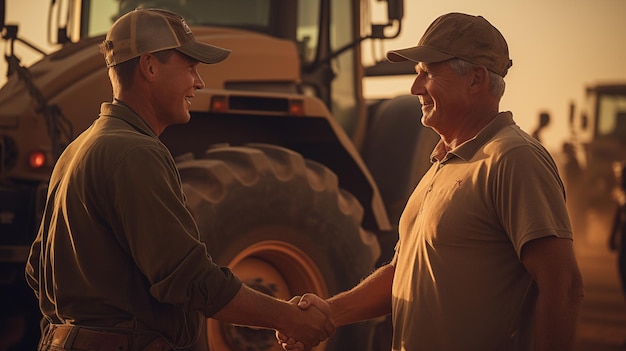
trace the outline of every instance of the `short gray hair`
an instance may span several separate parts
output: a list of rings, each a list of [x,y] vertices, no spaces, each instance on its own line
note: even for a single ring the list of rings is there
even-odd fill
[[[503,96],[505,89],[505,82],[503,77],[494,72],[487,70],[489,76],[490,86],[490,90],[491,94],[495,96],[499,99]],[[459,58],[455,58],[445,61],[451,69],[456,73],[460,75],[466,74],[472,69],[479,66],[477,65]]]

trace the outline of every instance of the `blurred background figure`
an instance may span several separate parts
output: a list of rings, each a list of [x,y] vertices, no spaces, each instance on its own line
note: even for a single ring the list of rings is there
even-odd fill
[[[540,142],[542,142],[540,135],[540,132],[546,127],[550,124],[550,115],[546,112],[541,112],[539,116],[539,124],[532,133],[533,137]]]

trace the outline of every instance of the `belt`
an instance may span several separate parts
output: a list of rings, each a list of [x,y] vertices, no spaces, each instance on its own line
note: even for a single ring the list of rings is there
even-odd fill
[[[121,332],[113,332],[97,330],[82,327],[66,325],[51,325],[45,337],[42,341],[42,346],[48,346],[60,347],[69,350],[93,351],[104,350],[129,351],[132,341],[128,334]],[[143,351],[168,351],[172,350],[168,343],[160,336],[138,350]]]

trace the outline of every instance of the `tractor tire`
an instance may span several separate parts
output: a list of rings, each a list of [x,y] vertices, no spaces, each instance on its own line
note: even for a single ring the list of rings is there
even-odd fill
[[[323,165],[303,158],[300,154],[278,146],[262,144],[250,144],[242,147],[222,145],[212,148],[200,157],[185,155],[177,159],[188,207],[197,222],[201,238],[206,245],[209,253],[216,263],[228,267],[246,284],[260,291],[284,300],[309,292],[328,297],[351,288],[357,284],[374,269],[380,250],[375,236],[360,227],[363,211],[355,197],[339,188],[336,175]],[[206,327],[208,348],[213,351],[276,351],[281,350],[272,331],[235,326],[208,319]],[[314,350],[369,350],[373,331],[374,323],[362,323],[338,328],[334,336]]]

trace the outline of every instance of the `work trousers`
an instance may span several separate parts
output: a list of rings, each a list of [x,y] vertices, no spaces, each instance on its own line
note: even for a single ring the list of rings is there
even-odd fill
[[[173,349],[163,337],[157,336],[146,337],[145,335],[138,337],[131,331],[115,330],[115,331],[69,325],[53,325],[49,326],[42,337],[37,351],[103,351],[107,350],[116,351],[169,351]]]

